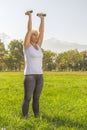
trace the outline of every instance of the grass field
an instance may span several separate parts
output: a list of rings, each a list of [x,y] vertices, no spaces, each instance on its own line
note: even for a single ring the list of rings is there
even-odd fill
[[[23,81],[24,75],[23,77],[23,72],[0,72],[0,129],[2,130],[2,128],[6,128],[6,130],[87,130],[87,72],[44,72],[44,87],[41,95],[40,102],[40,117],[38,118],[34,118],[32,110],[32,104],[30,104],[29,115],[28,119],[22,119],[21,116],[21,108],[23,97]]]

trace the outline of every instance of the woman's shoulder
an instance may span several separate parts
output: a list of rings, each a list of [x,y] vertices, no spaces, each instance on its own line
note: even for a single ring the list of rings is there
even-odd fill
[[[31,43],[30,46],[24,47],[23,45],[23,50],[25,51],[30,50],[28,49],[32,47]]]

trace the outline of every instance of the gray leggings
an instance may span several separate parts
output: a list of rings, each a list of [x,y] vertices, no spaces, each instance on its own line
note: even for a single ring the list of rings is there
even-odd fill
[[[22,107],[22,112],[23,116],[27,116],[28,114],[29,105],[31,97],[33,96],[32,106],[34,114],[36,117],[39,113],[39,98],[42,90],[43,84],[43,75],[41,74],[33,74],[35,75],[31,74],[33,75],[26,75],[24,79],[24,99]]]

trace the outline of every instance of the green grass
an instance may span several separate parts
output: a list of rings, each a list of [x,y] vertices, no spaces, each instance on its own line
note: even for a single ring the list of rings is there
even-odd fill
[[[30,104],[29,115],[28,119],[22,119],[21,116],[21,107],[23,99],[23,81],[24,75],[23,77],[23,72],[0,72],[0,129],[5,128],[7,129],[5,130],[87,130],[87,72],[58,72],[60,73],[52,72],[44,72],[44,86],[40,99],[40,117],[35,119],[32,111],[31,102]]]

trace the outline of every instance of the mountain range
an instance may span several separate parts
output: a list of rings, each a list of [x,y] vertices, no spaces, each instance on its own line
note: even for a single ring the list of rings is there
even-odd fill
[[[7,35],[7,34],[3,32],[4,33],[0,33],[0,40],[5,44],[5,48],[7,48],[8,44],[11,39],[11,37]]]
[[[59,53],[60,52],[65,52],[65,51],[77,49],[78,51],[82,51],[87,50],[87,43],[86,45],[73,42],[63,41],[59,40],[55,38],[49,38],[51,39],[44,40],[42,47],[43,49],[47,50],[51,50],[51,51]]]
[[[87,50],[87,44],[83,45],[85,44],[81,44],[73,42],[63,41],[59,40],[56,38],[49,38],[51,39],[44,40],[42,46],[43,49],[52,51],[57,53],[64,52],[70,50],[78,49],[76,50],[81,51]],[[0,37],[1,41],[5,42],[4,43],[6,48],[7,48],[9,41],[12,40],[10,36],[9,36],[5,33],[0,33]]]

